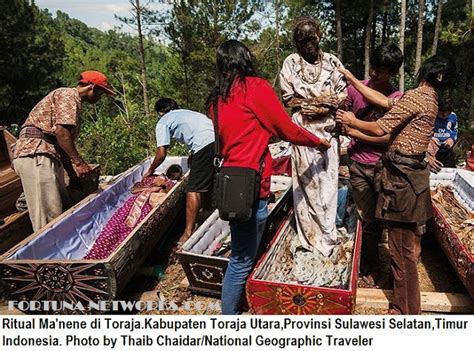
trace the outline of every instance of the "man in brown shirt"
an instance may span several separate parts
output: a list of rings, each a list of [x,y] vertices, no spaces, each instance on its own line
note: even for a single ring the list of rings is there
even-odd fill
[[[30,217],[35,232],[61,213],[68,205],[68,198],[64,181],[64,169],[68,172],[71,182],[86,176],[92,170],[82,158],[75,147],[75,140],[79,134],[80,124],[79,114],[83,102],[96,103],[103,94],[116,95],[109,85],[106,75],[96,71],[86,71],[81,74],[78,84],[75,88],[59,88],[51,92],[38,103],[31,111],[23,126],[18,140],[14,147],[13,162],[13,167],[20,177],[25,195]]]

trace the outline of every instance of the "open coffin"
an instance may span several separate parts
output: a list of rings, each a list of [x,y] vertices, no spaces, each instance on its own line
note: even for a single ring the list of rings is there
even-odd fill
[[[228,265],[230,252],[230,230],[228,222],[219,219],[217,209],[193,234],[185,243],[182,248],[178,253],[180,262],[186,274],[189,284],[189,289],[194,292],[202,293],[219,296],[221,292],[223,277]],[[265,231],[260,247],[264,249],[275,233],[280,223],[288,211],[291,200],[291,178],[284,176],[272,176],[271,181],[271,190],[275,197],[274,202],[269,202],[269,214]]]
[[[131,196],[130,190],[133,185],[141,180],[152,160],[147,159],[122,174],[106,189],[92,194],[40,230],[27,238],[0,257],[0,281],[4,287],[9,298],[13,300],[55,300],[75,303],[114,299],[126,284],[173,221],[184,203],[184,189],[187,178],[187,173],[164,197],[160,205],[153,208],[134,225],[133,229],[117,247],[103,259],[86,259],[97,238],[109,224],[115,213],[125,205]],[[187,157],[169,157],[155,172],[164,172],[169,165],[178,164],[187,172]]]
[[[247,282],[246,291],[247,300],[252,313],[257,314],[349,314],[353,312],[355,305],[361,242],[362,238],[361,224],[357,223],[353,236],[350,255],[347,265],[348,270],[345,276],[345,283],[334,287],[326,287],[314,285],[309,285],[288,281],[282,282],[290,275],[292,264],[290,250],[291,240],[296,234],[296,225],[292,210],[281,225],[269,248],[262,257],[251,274]]]
[[[441,247],[472,298],[474,298],[474,183],[474,173],[470,171],[460,169],[444,168],[437,174],[431,174],[430,181],[433,199],[434,225],[430,227]],[[440,190],[445,192],[437,194]]]
[[[12,155],[10,148],[12,144],[16,142],[16,138],[4,127],[0,127],[0,219],[3,221],[0,224],[0,254],[5,252],[27,236],[33,232],[27,211],[17,211],[15,204],[16,200],[22,192],[22,188],[20,179],[11,167]]]

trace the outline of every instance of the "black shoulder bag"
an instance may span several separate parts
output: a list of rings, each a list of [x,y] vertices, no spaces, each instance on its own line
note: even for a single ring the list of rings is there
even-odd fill
[[[258,172],[253,169],[244,167],[222,167],[223,160],[220,154],[220,148],[218,118],[218,112],[217,101],[214,105],[215,158],[214,163],[216,170],[214,181],[214,203],[218,210],[221,219],[226,220],[248,221],[252,215],[254,206],[259,195],[260,189],[261,174],[263,167],[263,156],[260,165],[260,171]]]

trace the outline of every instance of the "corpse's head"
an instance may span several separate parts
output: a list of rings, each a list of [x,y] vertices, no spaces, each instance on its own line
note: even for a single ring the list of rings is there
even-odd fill
[[[306,61],[310,63],[315,63],[318,59],[319,54],[320,56],[320,41],[322,36],[322,32],[319,24],[315,20],[310,17],[305,16],[297,19],[293,32],[293,41],[296,47],[298,52]]]
[[[166,175],[169,179],[174,180],[180,180],[183,175],[183,170],[181,166],[176,164],[172,164],[174,165],[169,166],[167,170],[166,171]]]

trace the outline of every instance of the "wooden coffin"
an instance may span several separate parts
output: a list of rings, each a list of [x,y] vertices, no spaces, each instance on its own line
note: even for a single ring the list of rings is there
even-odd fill
[[[0,225],[0,254],[4,253],[13,246],[33,232],[27,211],[17,212],[15,205],[17,199],[22,192],[21,180],[11,167],[12,158],[11,145],[15,143],[17,139],[4,127],[0,127],[0,217],[3,221]]]
[[[474,256],[472,252],[466,244],[462,242],[449,222],[446,217],[449,214],[450,210],[443,209],[433,200],[433,208],[434,220],[429,228],[436,238],[438,242],[469,294],[474,300]],[[440,185],[451,186],[456,199],[463,207],[471,213],[471,219],[474,212],[474,173],[470,171],[458,169],[446,169],[437,174],[431,174],[430,183],[431,188],[433,189]]]
[[[7,297],[12,300],[53,300],[85,304],[105,300],[113,300],[131,278],[166,230],[174,220],[184,202],[184,188],[187,181],[187,174],[168,192],[159,206],[155,207],[138,223],[130,234],[107,258],[99,260],[84,259],[99,233],[115,211],[128,199],[130,186],[141,180],[152,160],[147,159],[120,175],[109,187],[90,195],[75,206],[57,218],[39,231],[33,234],[0,257],[0,282],[6,290]],[[156,171],[163,172],[170,164],[179,164],[187,172],[187,159],[183,157],[169,157]]]
[[[214,296],[220,296],[224,274],[227,268],[229,258],[221,256],[214,256],[213,251],[221,239],[230,233],[229,223],[219,218],[217,210],[211,214],[211,215],[193,234],[185,243],[182,248],[178,253],[179,260],[186,274],[189,284],[189,289],[194,292],[206,294]],[[277,200],[269,205],[269,216],[267,220],[265,232],[260,247],[262,252],[275,233],[280,223],[285,216],[289,209],[291,198],[291,178],[284,176],[272,176],[271,190],[278,193]]]
[[[246,291],[247,301],[253,314],[288,314],[301,315],[324,314],[352,314],[356,304],[356,294],[362,234],[361,224],[357,222],[357,228],[354,237],[354,245],[352,255],[351,269],[347,288],[333,288],[303,285],[299,284],[265,280],[261,278],[267,270],[274,268],[279,269],[279,265],[283,265],[285,253],[285,243],[291,228],[295,229],[294,212],[290,211],[281,225],[269,248],[261,258],[252,272],[247,282]]]
[[[11,145],[15,143],[17,139],[4,127],[0,127],[0,218],[3,219],[3,224],[0,223],[0,255],[4,253],[8,250],[31,234],[33,231],[28,211],[18,211],[16,207],[16,202],[22,191],[21,180],[11,167],[12,159]],[[100,169],[100,165],[90,165],[93,171],[82,181],[82,189],[78,190],[72,189],[68,189],[72,205],[77,203],[98,188]],[[69,179],[65,173],[65,182],[69,185]]]

